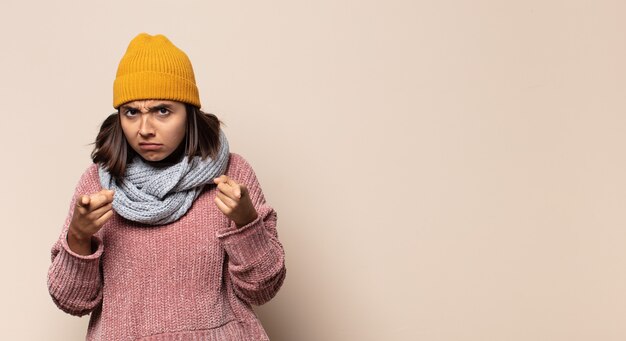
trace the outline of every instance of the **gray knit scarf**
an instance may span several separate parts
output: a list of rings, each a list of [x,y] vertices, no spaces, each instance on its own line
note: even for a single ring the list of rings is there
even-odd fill
[[[114,199],[112,205],[114,210],[123,217],[133,221],[150,225],[163,225],[177,220],[185,214],[202,191],[205,185],[214,184],[213,179],[223,174],[226,170],[229,159],[229,145],[224,133],[220,128],[220,147],[216,159],[208,157],[203,161],[200,156],[193,157],[189,163],[187,155],[174,165],[158,168],[148,164],[139,156],[135,156],[128,165],[121,181],[116,181],[107,170],[100,165],[99,170],[100,182],[103,188],[115,190]]]

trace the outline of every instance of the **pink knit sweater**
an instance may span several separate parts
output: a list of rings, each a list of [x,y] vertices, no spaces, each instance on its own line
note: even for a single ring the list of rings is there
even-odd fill
[[[52,247],[52,260],[48,274],[48,289],[53,300],[60,309],[70,314],[80,316],[91,313],[86,339],[107,341],[130,340],[154,341],[159,340],[268,340],[268,337],[252,309],[251,304],[260,305],[274,297],[284,281],[286,272],[283,247],[278,239],[276,227],[277,212],[267,203],[252,167],[242,156],[231,152],[226,175],[247,186],[258,217],[250,223],[239,228],[215,206],[216,185],[208,185],[185,216],[170,224],[161,226],[147,226],[129,221],[116,214],[92,238],[96,252],[87,256],[77,254],[69,248],[66,237],[77,195],[101,191],[96,165],[92,164],[83,174],[76,188],[65,223],[59,238]]]

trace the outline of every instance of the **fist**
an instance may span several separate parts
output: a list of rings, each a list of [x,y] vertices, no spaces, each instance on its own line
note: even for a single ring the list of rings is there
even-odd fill
[[[103,225],[113,215],[112,204],[114,191],[106,189],[100,190],[102,191],[87,195],[81,195],[77,198],[71,223],[69,228],[74,235],[81,239],[88,239],[97,232],[98,232]]]
[[[256,219],[258,214],[252,203],[247,186],[238,183],[231,178],[225,175],[221,175],[220,177],[214,179],[214,181],[217,185],[217,193],[214,201],[219,210],[234,222],[238,228],[239,227],[246,225]]]

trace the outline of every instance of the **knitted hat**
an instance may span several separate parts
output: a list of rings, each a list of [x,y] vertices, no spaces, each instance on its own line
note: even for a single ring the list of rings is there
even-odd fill
[[[192,65],[187,55],[173,44],[163,35],[159,34],[152,36],[146,33],[140,33],[130,43],[118,66],[116,77],[113,87],[113,107],[117,109],[126,102],[143,99],[163,99],[184,102],[200,107],[199,93],[195,81]]]

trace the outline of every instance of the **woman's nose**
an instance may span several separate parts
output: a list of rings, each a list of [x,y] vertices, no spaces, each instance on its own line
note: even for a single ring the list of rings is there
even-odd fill
[[[144,114],[142,115],[140,124],[139,129],[139,134],[144,137],[146,137],[154,135],[154,128],[151,121],[151,116],[152,116],[149,112],[148,114]]]

